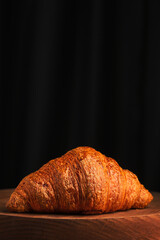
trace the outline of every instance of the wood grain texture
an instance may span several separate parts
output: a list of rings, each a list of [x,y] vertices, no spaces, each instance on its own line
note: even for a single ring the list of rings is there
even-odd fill
[[[126,211],[121,211],[113,213],[104,214],[100,215],[63,215],[49,214],[11,213],[7,212],[5,205],[10,195],[13,190],[11,189],[9,190],[0,190],[0,240],[7,239],[38,239],[38,240],[42,239],[69,240],[75,239],[77,240],[84,239],[96,240],[94,239],[102,240],[106,239],[110,240],[121,239],[125,240],[140,239],[148,239],[152,240],[156,239],[160,239],[160,193],[153,193],[154,199],[147,208],[143,209],[134,209]]]

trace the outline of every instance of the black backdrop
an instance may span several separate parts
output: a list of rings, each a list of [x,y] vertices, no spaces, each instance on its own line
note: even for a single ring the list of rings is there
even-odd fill
[[[37,169],[49,160],[56,157],[77,146],[86,145],[92,146],[103,153],[116,159],[123,168],[127,168],[136,173],[143,184],[151,190],[160,191],[160,106],[160,20],[160,0],[143,0],[130,1],[126,0],[96,1],[76,1],[46,0],[42,1],[26,0],[24,1],[7,1],[2,8],[5,17],[2,22],[2,48],[3,54],[2,62],[3,66],[2,70],[4,74],[2,80],[3,85],[2,92],[2,131],[0,135],[2,139],[0,185],[1,188],[15,187],[23,176]]]

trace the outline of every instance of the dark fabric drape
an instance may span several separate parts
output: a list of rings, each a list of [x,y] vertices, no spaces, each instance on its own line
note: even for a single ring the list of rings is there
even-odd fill
[[[56,157],[77,146],[87,145],[95,148],[103,153],[116,159],[123,168],[127,168],[136,173],[143,184],[151,190],[160,191],[160,90],[160,4],[159,0],[113,1],[72,1],[50,0],[39,1],[27,0],[23,1],[7,1],[1,9],[5,14],[2,23],[2,71],[3,75],[2,82],[2,126],[1,175],[0,188],[15,187],[24,176],[37,169],[49,160]]]

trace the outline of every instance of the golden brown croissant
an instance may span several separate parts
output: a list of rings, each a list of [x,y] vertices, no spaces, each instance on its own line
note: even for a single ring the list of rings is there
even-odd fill
[[[153,198],[150,192],[141,185],[136,175],[128,170],[123,170],[114,159],[107,157],[94,149],[90,147],[78,147],[68,152],[60,158],[53,159],[43,166],[37,171],[25,177],[20,183],[12,194],[7,204],[8,211],[19,212],[29,212],[34,211],[38,212],[61,213],[72,213],[95,214],[111,212],[119,210],[124,210],[132,208],[144,208],[151,202]]]

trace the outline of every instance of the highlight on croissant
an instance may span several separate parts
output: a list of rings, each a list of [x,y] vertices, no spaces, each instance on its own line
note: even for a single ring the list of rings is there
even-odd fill
[[[153,197],[151,193],[140,183],[136,175],[128,170],[122,169],[116,161],[110,157],[108,157],[92,148],[86,146],[82,146],[71,150],[62,156],[51,160],[36,171],[23,178],[15,190],[11,195],[9,200],[6,205],[9,212],[31,212],[54,213],[65,213],[94,214],[98,214],[112,212],[119,210],[127,210],[133,208],[144,208],[152,201]]]

